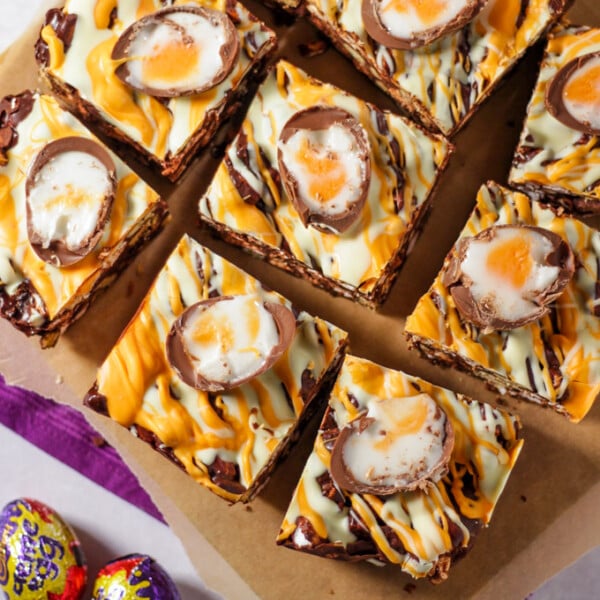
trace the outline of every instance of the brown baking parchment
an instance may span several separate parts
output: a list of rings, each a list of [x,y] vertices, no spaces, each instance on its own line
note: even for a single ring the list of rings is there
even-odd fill
[[[350,331],[352,353],[401,369],[485,401],[498,401],[481,384],[458,372],[434,368],[407,349],[402,336],[404,319],[432,281],[473,206],[477,188],[487,179],[505,182],[541,54],[540,46],[532,50],[455,139],[456,151],[436,195],[432,212],[422,234],[381,311],[375,312],[335,298],[211,238],[206,232],[194,227],[196,203],[217,164],[208,151],[194,163],[176,186],[139,170],[168,199],[174,219],[53,349],[42,351],[36,339],[28,339],[4,322],[0,322],[0,370],[9,382],[38,391],[82,410],[91,423],[121,452],[183,542],[203,580],[229,599],[250,599],[254,593],[264,599],[379,598],[401,597],[434,598],[520,599],[600,541],[600,405],[596,406],[578,426],[547,410],[512,402],[509,407],[522,415],[526,443],[488,529],[479,534],[469,555],[451,569],[449,581],[439,586],[414,581],[393,567],[338,563],[277,547],[274,543],[286,506],[310,449],[316,421],[287,460],[281,464],[263,494],[249,506],[229,506],[114,423],[83,408],[80,400],[94,381],[97,368],[132,315],[153,278],[183,232],[187,232],[293,300],[300,307],[325,318]],[[303,67],[310,73],[395,111],[393,103],[332,49],[318,57],[302,57],[298,45],[320,39],[314,28],[303,22],[293,23],[252,0],[243,2],[280,34],[280,54]],[[32,48],[43,14],[39,15],[38,23],[0,59],[0,97],[37,84]],[[577,0],[569,16],[576,23],[600,25],[600,5],[594,0]]]

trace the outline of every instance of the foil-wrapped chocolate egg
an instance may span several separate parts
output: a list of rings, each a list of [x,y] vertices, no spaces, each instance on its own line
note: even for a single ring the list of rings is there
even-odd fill
[[[72,530],[56,511],[41,502],[27,498],[19,498],[6,505],[0,514],[0,597],[17,600],[77,600],[82,597],[87,581],[87,566],[79,541]]]
[[[217,85],[228,76],[237,60],[240,45],[237,30],[227,14],[207,7],[186,5],[166,8],[146,16],[135,22],[122,33],[114,47],[111,57],[118,64],[115,73],[127,86],[153,96],[168,98],[201,93]]]
[[[374,40],[387,47],[396,49],[407,50],[426,45],[463,27],[473,20],[486,4],[488,0],[362,0],[362,16],[365,29]]]
[[[343,109],[325,106],[315,106],[295,113],[285,124],[280,135],[278,145],[278,163],[283,185],[303,224],[329,232],[341,233],[347,230],[359,217],[367,198],[371,175],[371,149],[366,131],[355,117]]]
[[[180,600],[180,595],[173,581],[166,571],[152,557],[142,554],[131,554],[111,561],[100,570],[94,584],[92,600]]]
[[[288,348],[296,332],[296,320],[291,310],[282,304],[267,302],[252,294],[235,296],[220,296],[196,303],[186,309],[174,323],[166,340],[166,352],[170,365],[185,383],[197,389],[212,392],[229,390],[244,383],[268,370]]]
[[[445,475],[454,444],[454,431],[451,421],[430,395],[424,393],[413,396],[388,398],[372,402],[367,411],[341,429],[332,449],[331,462],[331,475],[341,488],[351,492],[384,495],[424,488],[438,481]]]

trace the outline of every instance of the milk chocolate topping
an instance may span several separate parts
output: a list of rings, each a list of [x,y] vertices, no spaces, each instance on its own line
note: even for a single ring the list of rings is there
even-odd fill
[[[296,112],[285,124],[280,135],[278,147],[278,164],[282,183],[291,201],[305,226],[311,225],[318,229],[341,233],[347,230],[359,216],[366,201],[370,183],[371,171],[370,145],[365,130],[356,118],[343,109],[324,106],[315,106]],[[304,130],[313,131],[325,130],[334,125],[340,125],[350,133],[354,141],[357,155],[362,163],[360,188],[353,201],[348,203],[344,210],[333,214],[328,214],[314,211],[308,206],[300,191],[298,182],[287,165],[281,148],[296,132]]]
[[[367,32],[376,42],[390,48],[404,50],[408,50],[427,45],[442,37],[462,28],[472,21],[483,8],[488,0],[467,0],[463,9],[452,19],[441,25],[424,30],[414,34],[407,38],[395,37],[382,22],[379,12],[381,5],[381,0],[362,0],[361,11],[363,23]]]
[[[385,436],[394,436],[394,431],[384,431],[390,424],[373,418],[364,413],[341,429],[332,449],[330,468],[331,476],[341,488],[348,492],[384,496],[402,492],[425,488],[429,485],[440,480],[447,473],[447,467],[454,445],[454,429],[446,414],[439,406],[435,406],[434,412],[422,426],[422,431],[433,439],[417,440],[413,436],[413,443],[421,446],[413,461],[399,454],[391,454],[381,460],[387,460],[389,469],[386,475],[387,479],[393,479],[393,483],[384,483],[381,474],[381,465],[371,464],[365,473],[356,476],[356,465],[348,464],[345,447],[353,437],[364,436],[368,429],[379,432],[379,437],[375,438],[374,448],[386,444]],[[438,436],[430,436],[431,430],[437,426]],[[431,453],[439,453],[437,461],[430,458]],[[379,477],[372,472],[379,468]],[[434,403],[432,398],[428,397],[429,402]],[[403,399],[392,399],[397,402]],[[373,452],[374,458],[378,452]]]
[[[571,279],[575,270],[575,259],[569,244],[556,233],[542,228],[524,225],[497,225],[484,230],[472,238],[464,238],[460,240],[453,251],[449,262],[442,276],[442,282],[449,290],[459,312],[464,319],[485,330],[510,330],[538,320],[549,311],[549,305],[560,296]],[[544,258],[544,265],[558,268],[558,275],[550,285],[543,289],[536,289],[527,299],[534,303],[530,311],[513,320],[506,319],[496,313],[493,304],[483,301],[478,302],[474,297],[471,288],[474,282],[462,271],[462,263],[473,240],[492,241],[500,229],[528,229],[536,232],[552,243],[552,250]]]
[[[260,367],[255,371],[246,377],[224,381],[212,381],[205,378],[194,366],[192,357],[189,352],[183,337],[183,332],[194,317],[197,311],[206,309],[217,303],[232,300],[234,296],[218,296],[194,304],[187,308],[173,324],[165,342],[165,346],[168,362],[184,383],[196,389],[211,392],[218,392],[227,391],[248,382],[271,368],[286,350],[292,341],[296,330],[296,320],[291,310],[280,304],[269,302],[264,302],[264,307],[273,316],[279,335],[279,341],[272,349]]]
[[[579,120],[570,112],[565,104],[565,87],[571,78],[579,70],[583,68],[592,60],[600,60],[600,52],[592,52],[576,58],[572,60],[564,66],[557,72],[549,83],[546,89],[545,100],[545,105],[548,111],[552,116],[565,125],[575,130],[594,135],[600,135],[600,127],[595,126],[586,121]],[[589,81],[590,86],[597,86],[600,82],[598,81]]]
[[[101,238],[107,222],[110,217],[116,190],[116,168],[113,160],[107,151],[96,142],[87,138],[73,136],[58,139],[45,145],[32,162],[28,170],[25,188],[27,200],[26,204],[27,228],[29,241],[34,252],[44,261],[55,266],[62,267],[71,265],[81,260],[93,250]],[[104,197],[96,221],[96,226],[93,232],[89,235],[76,247],[68,247],[66,241],[61,239],[52,240],[47,246],[44,242],[43,236],[35,227],[32,221],[33,215],[33,209],[30,202],[30,196],[36,185],[39,172],[51,161],[61,154],[73,151],[87,153],[98,160],[105,168],[110,184],[110,190]]]
[[[186,5],[166,8],[146,16],[133,23],[122,33],[113,49],[111,58],[116,61],[124,61],[116,68],[115,73],[127,86],[152,96],[166,98],[197,94],[212,88],[217,85],[228,76],[237,60],[240,47],[238,34],[234,24],[226,14],[210,8],[195,6]],[[140,56],[130,56],[131,47],[138,36],[149,36],[158,25],[166,25],[172,29],[175,35],[181,39],[185,45],[192,45],[196,42],[184,26],[169,18],[176,13],[190,13],[196,15],[209,22],[212,26],[220,28],[225,36],[225,41],[218,50],[222,60],[222,64],[211,79],[201,85],[190,87],[185,81],[179,84],[175,83],[170,87],[154,87],[146,85],[132,76],[129,65],[130,60],[140,60]],[[210,52],[216,49],[206,47],[201,51]]]

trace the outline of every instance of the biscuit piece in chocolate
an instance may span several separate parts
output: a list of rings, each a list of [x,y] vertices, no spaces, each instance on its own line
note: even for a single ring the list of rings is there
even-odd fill
[[[362,17],[365,29],[374,40],[389,48],[408,50],[426,45],[465,26],[474,19],[488,1],[486,0],[362,0]]]
[[[311,225],[318,229],[340,233],[346,231],[358,218],[366,200],[371,178],[371,150],[366,132],[356,118],[343,109],[324,106],[316,106],[296,112],[285,124],[280,134],[277,152],[279,169],[285,189],[305,226]]]
[[[339,486],[347,491],[362,494],[386,495],[423,488],[438,481],[445,475],[454,443],[454,432],[451,422],[431,396],[424,393],[412,396],[382,399],[372,403],[368,411],[342,428],[332,450],[330,473]]]
[[[293,312],[283,305],[264,301],[253,295],[219,296],[196,303],[186,309],[173,325],[165,342],[167,358],[172,367],[185,383],[198,390],[218,392],[232,389],[254,378],[269,369],[287,349],[295,334],[296,322]]]
[[[35,157],[29,168],[26,181],[26,207],[28,236],[32,249],[44,261],[55,266],[63,267],[71,265],[81,260],[93,250],[101,239],[111,212],[116,189],[116,168],[113,160],[106,150],[95,141],[83,137],[71,136],[52,141],[44,146]]]
[[[229,75],[238,57],[240,45],[237,30],[227,14],[209,8],[196,6],[175,6],[155,12],[136,21],[122,33],[112,52],[111,58],[119,63],[115,73],[126,85],[153,96],[169,98],[200,93],[217,85]]]
[[[539,227],[520,225],[500,225],[485,229],[475,236],[462,238],[457,245],[442,278],[442,283],[448,288],[461,316],[478,327],[487,330],[507,330],[516,328],[539,319],[548,312],[550,303],[557,299],[573,276],[575,269],[574,255],[569,245],[556,233]]]
[[[555,74],[546,89],[545,104],[549,113],[566,126],[585,133],[595,135],[600,135],[600,52],[592,52],[576,58],[570,61]]]

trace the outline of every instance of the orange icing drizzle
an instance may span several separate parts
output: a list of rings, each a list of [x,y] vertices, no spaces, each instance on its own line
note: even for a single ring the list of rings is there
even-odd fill
[[[395,439],[403,436],[416,434],[422,430],[427,419],[428,413],[428,404],[424,397],[421,395],[412,397],[403,398],[394,402],[393,406],[389,406],[384,400],[380,405],[381,409],[385,414],[387,419],[392,425],[391,429],[386,432],[385,436],[374,444],[375,448],[382,451],[388,450],[392,446]]]
[[[154,138],[154,129],[147,116],[135,101],[132,90],[123,83],[115,74],[115,62],[110,58],[116,39],[111,37],[98,44],[89,54],[86,60],[86,67],[89,73],[92,84],[94,99],[106,112],[118,121],[130,124],[138,133],[144,145],[150,146]]]
[[[495,246],[488,254],[486,265],[490,272],[495,274],[505,281],[510,283],[514,288],[521,288],[528,281],[533,265],[533,260],[531,256],[531,249],[529,241],[525,236],[520,235],[507,240]]]
[[[41,39],[45,42],[48,48],[49,56],[49,63],[48,68],[51,70],[58,69],[63,65],[64,59],[64,47],[63,42],[59,39],[51,25],[45,25],[42,29],[40,35]]]
[[[112,12],[117,6],[117,0],[96,0],[94,8],[94,23],[98,29],[107,29],[110,22],[110,16]]]

